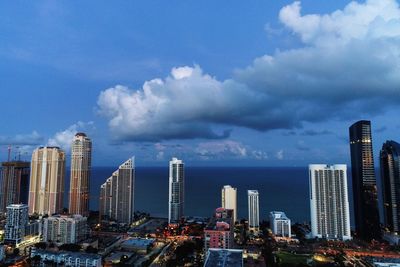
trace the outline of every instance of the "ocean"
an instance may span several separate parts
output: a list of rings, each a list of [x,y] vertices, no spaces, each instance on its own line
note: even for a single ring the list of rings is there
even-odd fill
[[[221,188],[228,184],[238,189],[238,218],[247,218],[248,214],[247,203],[247,189],[254,189],[259,190],[260,220],[268,219],[269,211],[284,211],[293,222],[308,222],[310,218],[308,179],[308,168],[268,167],[185,167],[185,215],[192,216],[211,217],[215,209],[221,206]],[[149,212],[152,216],[167,217],[168,209],[168,167],[136,167],[135,188],[135,210]],[[98,210],[98,202],[100,185],[111,175],[115,168],[107,167],[92,167],[90,195],[90,210]],[[352,201],[351,174],[348,172],[348,179],[350,210],[352,214]],[[66,182],[65,207],[68,200],[69,180],[69,174],[67,170]]]

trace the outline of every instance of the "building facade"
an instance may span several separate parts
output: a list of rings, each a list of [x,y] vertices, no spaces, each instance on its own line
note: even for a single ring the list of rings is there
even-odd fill
[[[84,216],[89,216],[89,193],[90,185],[91,163],[92,141],[83,133],[77,133],[74,137],[71,148],[71,168],[70,181],[69,204],[69,214],[78,214]]]
[[[55,266],[61,265],[62,266],[71,266],[92,267],[99,267],[103,266],[102,263],[102,257],[97,254],[91,254],[79,252],[57,251],[58,252],[53,251],[45,250],[34,248],[32,248],[30,256],[32,260],[39,255],[41,264],[45,264],[48,262],[53,262]]]
[[[29,194],[29,213],[31,214],[35,213],[41,215],[49,214],[50,215],[62,212],[63,208],[64,181],[65,171],[65,154],[59,147],[41,147],[33,151],[32,155]]]
[[[206,252],[210,248],[217,248],[230,249],[234,247],[234,231],[233,210],[229,209],[222,208],[218,208],[215,212],[214,216],[207,225],[204,231],[204,246]]]
[[[275,211],[271,211],[273,212],[270,212],[270,223],[272,232],[275,236],[280,237],[286,237],[290,238],[291,236],[291,221],[286,215],[284,212]]]
[[[256,236],[259,232],[259,194],[257,190],[249,190],[247,191],[248,197],[248,201],[249,215],[248,217],[249,231],[254,233]]]
[[[221,192],[221,196],[222,206],[224,208],[233,210],[233,219],[235,223],[237,220],[237,188],[234,188],[229,185],[226,185],[222,188]]]
[[[243,257],[243,250],[235,249],[214,249],[212,248],[207,250],[205,257],[204,267],[216,267],[214,266],[223,267],[242,267],[244,266]]]
[[[43,219],[43,241],[48,242],[54,242],[60,244],[68,244],[77,243],[87,238],[87,218],[80,215],[55,215]]]
[[[29,207],[25,204],[12,204],[6,207],[7,212],[5,230],[5,243],[14,245],[17,247],[24,245],[32,244],[40,241],[41,232],[42,228],[41,220],[30,221],[28,213]]]
[[[29,186],[30,162],[16,161],[12,161],[10,162],[3,162],[1,168],[0,196],[0,212],[6,212],[6,207],[12,204],[28,204]]]
[[[377,196],[378,194],[376,182],[372,144],[371,123],[372,122],[363,120],[355,123],[349,128],[351,160],[354,212],[356,231],[357,236],[366,240],[379,239],[381,235]]]
[[[101,219],[115,220],[120,223],[125,223],[129,224],[132,223],[134,216],[134,195],[135,181],[134,158],[130,158],[125,162],[107,179],[105,183],[101,185],[100,192],[100,215]]]
[[[25,204],[13,204],[6,207],[7,212],[5,228],[5,243],[11,243],[16,245],[22,242],[25,236],[25,229],[29,223],[28,206]]]
[[[386,229],[390,232],[394,233],[399,234],[400,228],[400,157],[400,144],[394,141],[386,141],[383,145],[380,154],[380,159],[381,179],[382,185],[383,203],[384,225]]]
[[[322,238],[330,240],[347,240],[351,239],[350,224],[350,217],[348,197],[347,178],[347,166],[343,164],[333,165],[331,166],[323,164],[311,164],[309,168],[310,208],[311,212],[311,235],[315,238]]]
[[[172,158],[172,159],[169,163],[169,211],[168,220],[169,224],[175,224],[179,223],[181,219],[184,215],[184,165],[183,161],[176,158]]]

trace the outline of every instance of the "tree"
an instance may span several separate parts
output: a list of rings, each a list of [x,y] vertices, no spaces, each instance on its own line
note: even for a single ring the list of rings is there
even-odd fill
[[[13,255],[19,255],[20,251],[20,249],[18,248],[14,248],[13,253]]]
[[[98,253],[98,249],[93,247],[94,246],[88,246],[85,251],[86,253],[90,253],[97,254]]]
[[[35,248],[42,249],[46,249],[47,247],[47,243],[45,242],[37,242],[39,243],[35,243],[34,246]]]
[[[31,258],[31,262],[33,266],[39,266],[41,260],[41,256],[40,255],[36,255]]]
[[[60,250],[68,251],[77,252],[81,250],[81,246],[77,244],[64,244],[59,247]]]
[[[123,255],[120,257],[120,261],[118,265],[121,266],[125,266],[125,265],[129,258],[127,255]]]

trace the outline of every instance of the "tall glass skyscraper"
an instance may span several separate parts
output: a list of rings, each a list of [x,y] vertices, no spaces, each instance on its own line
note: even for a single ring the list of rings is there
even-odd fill
[[[256,236],[259,232],[259,194],[257,190],[249,190],[247,191],[248,197],[249,219],[248,221],[249,227],[249,231],[252,231]]]
[[[324,238],[330,240],[347,240],[351,239],[350,220],[349,204],[348,199],[347,176],[347,166],[343,164],[333,165],[331,166],[323,164],[310,164],[309,169],[310,207],[311,215],[311,233],[313,237]]]
[[[169,224],[174,224],[179,223],[184,214],[184,165],[183,161],[176,158],[172,158],[172,159],[169,163],[169,211],[168,220]]]
[[[135,185],[134,164],[134,158],[130,158],[119,167],[106,181],[100,188],[100,201],[99,206],[100,218],[105,219],[116,220],[117,222],[130,224],[133,220],[134,212],[134,189]]]
[[[363,120],[355,123],[349,128],[352,171],[353,194],[354,202],[354,213],[356,229],[356,233],[358,237],[366,240],[377,239],[381,237],[377,195],[377,189],[374,165],[373,151],[372,146],[371,123],[372,122]]]
[[[393,232],[399,234],[400,230],[400,157],[400,144],[394,141],[386,141],[383,145],[380,154],[380,163],[382,186],[383,200],[384,222],[385,227],[388,231]]]
[[[74,138],[72,143],[71,150],[71,168],[70,181],[69,204],[69,214],[78,214],[84,216],[89,216],[89,192],[90,182],[91,162],[91,158],[92,144],[90,139],[83,133],[77,133]]]

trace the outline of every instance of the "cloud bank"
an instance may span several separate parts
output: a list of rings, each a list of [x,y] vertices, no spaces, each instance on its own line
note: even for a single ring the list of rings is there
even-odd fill
[[[261,131],[300,128],[304,122],[318,122],[330,119],[352,119],[361,115],[374,114],[384,111],[385,107],[397,104],[400,98],[400,8],[396,0],[369,0],[364,3],[351,2],[342,10],[338,10],[328,14],[301,14],[301,3],[295,2],[282,8],[279,14],[280,21],[286,30],[300,39],[302,46],[257,58],[246,69],[236,70],[232,78],[221,81],[203,71],[199,65],[173,68],[169,76],[148,81],[140,88],[135,90],[119,85],[101,92],[98,101],[99,112],[109,120],[109,127],[116,139],[128,141],[156,141],[174,139],[189,139],[194,138],[219,139],[229,137],[230,131],[233,127],[244,127]],[[278,153],[277,158],[283,158],[283,153]]]
[[[72,142],[74,137],[77,132],[82,131],[90,130],[93,126],[93,122],[84,122],[78,121],[77,123],[73,124],[66,129],[58,132],[52,137],[48,139],[47,144],[49,146],[57,146],[63,149],[64,151],[69,152]]]
[[[44,139],[37,131],[33,131],[32,133],[28,134],[18,134],[12,137],[10,136],[0,136],[0,145],[11,145],[16,146],[33,145],[37,145],[42,143]]]

